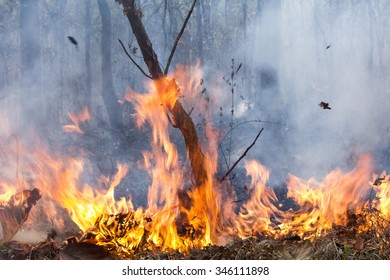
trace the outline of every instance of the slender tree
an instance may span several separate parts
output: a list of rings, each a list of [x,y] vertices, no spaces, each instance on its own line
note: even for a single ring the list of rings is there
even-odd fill
[[[90,55],[91,49],[91,0],[85,0],[85,17],[84,21],[85,29],[85,67],[86,73],[85,71],[86,78],[85,76],[86,90],[86,104],[91,110],[91,100],[92,96],[91,95],[92,79],[91,74],[92,76],[91,69],[91,53]]]
[[[202,64],[203,64],[203,23],[201,7],[202,8],[200,1],[199,0],[196,4],[196,10],[195,8],[196,14],[196,23],[197,29],[196,38],[196,47],[197,55],[199,58]]]
[[[37,87],[40,81],[39,60],[40,56],[39,23],[39,8],[37,0],[27,0],[21,1],[20,8],[20,46],[21,68],[21,91],[20,98],[23,111],[26,116],[25,121],[32,120],[39,112],[32,106],[36,97],[37,92],[32,90]]]
[[[111,127],[117,131],[121,132],[123,128],[122,127],[122,119],[120,107],[117,101],[117,97],[115,93],[113,79],[112,68],[111,45],[112,40],[111,35],[112,28],[111,27],[111,14],[109,6],[106,0],[97,0],[98,4],[102,22],[101,44],[102,58],[102,65],[101,63],[102,71],[102,95],[103,99],[108,115],[109,120]]]

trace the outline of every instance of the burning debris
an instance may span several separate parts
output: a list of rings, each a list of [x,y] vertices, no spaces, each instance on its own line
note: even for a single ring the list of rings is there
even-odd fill
[[[41,197],[41,192],[36,188],[32,190],[26,190],[11,196],[7,203],[3,204],[4,205],[0,204],[0,245],[11,240],[13,236],[17,233],[20,228],[27,219],[30,212],[32,208],[37,202]]]
[[[322,101],[319,105],[322,109],[327,110],[325,109],[330,110],[331,110],[331,107],[329,107],[329,103],[324,102]]]
[[[76,39],[74,37],[70,36],[68,36],[68,38],[71,43],[77,47],[78,47],[78,43]]]

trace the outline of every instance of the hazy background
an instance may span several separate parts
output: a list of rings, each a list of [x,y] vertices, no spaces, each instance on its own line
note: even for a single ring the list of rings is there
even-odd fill
[[[319,179],[334,168],[352,169],[358,154],[366,152],[373,154],[377,172],[390,168],[390,91],[390,39],[387,35],[390,25],[390,2],[385,0],[360,1],[356,0],[333,1],[329,0],[304,1],[268,0],[224,1],[199,0],[178,48],[170,70],[177,64],[195,64],[199,58],[204,72],[204,82],[198,97],[211,100],[214,125],[224,140],[220,146],[220,175],[224,174],[250,144],[259,130],[264,127],[263,133],[246,157],[258,159],[271,169],[271,184],[281,185],[289,172],[307,178],[314,176]],[[136,168],[142,149],[147,149],[148,129],[137,130],[130,115],[133,111],[129,103],[119,104],[115,101],[121,99],[127,87],[143,92],[146,79],[126,56],[117,39],[121,39],[139,64],[146,70],[127,20],[120,5],[110,0],[58,0],[54,1],[36,0],[12,1],[0,0],[0,102],[1,114],[9,119],[11,130],[3,134],[1,151],[21,141],[32,141],[33,135],[38,134],[55,150],[60,150],[79,155],[81,149],[88,151],[88,156],[99,173],[110,174],[115,171],[115,162],[119,160],[129,163],[131,183],[125,181],[121,192],[128,192],[141,204],[145,202],[148,182],[143,171]],[[143,13],[143,20],[161,63],[165,64],[175,37],[179,31],[192,1],[186,0],[138,0]],[[85,105],[90,109],[92,117],[85,128],[87,133],[83,136],[64,134],[61,126],[70,123],[68,112],[79,112]],[[172,129],[173,138],[185,158],[184,143],[178,131]],[[322,101],[329,102],[330,110],[324,110],[317,105]],[[193,115],[195,122],[201,127],[203,114]],[[240,179],[245,175],[241,165],[234,171]],[[66,37],[73,36],[79,42],[76,47]]]

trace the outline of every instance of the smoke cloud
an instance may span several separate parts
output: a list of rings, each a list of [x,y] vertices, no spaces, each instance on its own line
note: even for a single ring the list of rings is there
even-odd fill
[[[383,32],[390,21],[380,13],[381,5],[378,0],[374,4],[364,0],[354,4],[338,3],[331,1],[285,1],[278,7],[271,5],[264,5],[263,14],[252,23],[249,37],[237,51],[236,55],[244,60],[243,53],[249,54],[248,66],[254,70],[255,86],[250,93],[249,101],[253,103],[252,109],[246,111],[245,119],[259,119],[280,123],[279,125],[263,123],[265,129],[264,134],[251,155],[260,159],[281,176],[288,172],[307,178],[313,176],[319,179],[331,170],[338,167],[349,169],[354,166],[357,155],[364,153],[373,153],[379,171],[389,166],[390,123],[389,118],[389,55],[385,51],[389,46],[389,41]],[[325,110],[318,105],[322,102],[327,102],[332,110]]]

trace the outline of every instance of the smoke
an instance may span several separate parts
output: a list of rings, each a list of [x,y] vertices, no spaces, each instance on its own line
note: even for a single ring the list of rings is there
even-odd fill
[[[371,152],[376,158],[378,168],[385,168],[390,165],[388,151],[390,141],[389,98],[389,57],[384,50],[389,46],[389,42],[382,32],[389,23],[388,19],[379,14],[381,7],[366,1],[361,1],[354,4],[337,4],[330,1],[283,1],[281,6],[265,5],[262,14],[250,28],[250,37],[237,51],[237,56],[249,53],[248,67],[252,68],[255,77],[255,86],[250,93],[250,100],[253,104],[253,109],[246,112],[246,119],[254,119],[258,118],[280,123],[277,127],[265,124],[264,134],[252,155],[260,159],[281,175],[288,171],[299,176],[308,177],[321,177],[336,167],[351,169],[358,154]],[[329,103],[330,110],[325,110],[317,105],[323,101]]]

